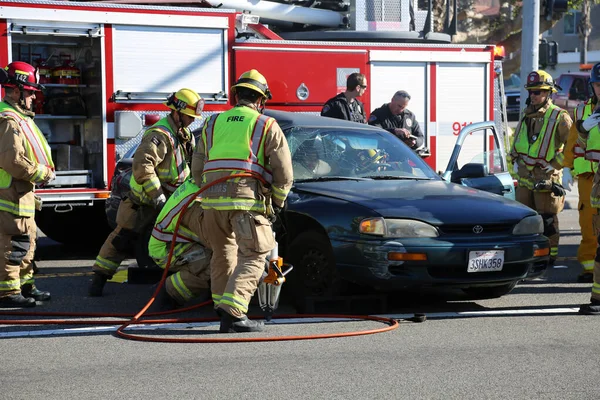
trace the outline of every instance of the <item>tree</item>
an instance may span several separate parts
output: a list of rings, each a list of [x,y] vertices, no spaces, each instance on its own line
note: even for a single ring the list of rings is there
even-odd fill
[[[507,54],[513,53],[518,56],[506,61],[504,65],[505,73],[509,74],[517,71],[520,67],[520,56],[522,21],[522,1],[510,0],[458,0],[458,28],[459,32],[452,40],[456,43],[488,43],[503,45]],[[582,20],[583,26],[579,29],[582,33],[582,44],[585,39],[585,47],[581,47],[587,50],[587,37],[591,28],[589,13],[591,3],[600,3],[600,0],[569,0],[568,5],[569,9],[582,9]],[[550,29],[563,17],[564,13],[554,13],[548,17],[544,14],[544,6],[542,5],[540,20],[540,33]],[[432,0],[434,5],[434,25],[438,31],[446,17],[445,12],[445,4],[447,0]],[[481,5],[489,5],[488,11]],[[543,5],[548,0],[540,0]],[[582,8],[587,3],[587,8]]]

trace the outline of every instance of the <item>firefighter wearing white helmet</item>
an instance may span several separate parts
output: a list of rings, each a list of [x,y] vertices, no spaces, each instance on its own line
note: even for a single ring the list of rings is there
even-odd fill
[[[592,68],[589,82],[591,93],[591,98],[585,105],[579,106],[583,109],[577,114],[576,126],[579,134],[577,143],[585,152],[585,159],[591,162],[594,173],[589,201],[593,210],[592,213],[592,224],[596,238],[600,238],[600,214],[598,210],[600,207],[600,174],[598,171],[598,165],[600,158],[600,63],[596,63]],[[590,315],[600,315],[600,245],[596,250],[594,261],[593,274],[593,280],[590,303],[582,305],[579,310],[580,313]]]
[[[171,193],[186,180],[190,172],[188,165],[196,142],[188,127],[195,119],[201,117],[204,102],[200,95],[191,89],[184,88],[168,96],[164,104],[172,110],[170,114],[153,125],[144,132],[141,142],[134,155],[130,183],[131,190],[128,197],[120,202],[116,219],[117,227],[108,237],[100,250],[93,266],[94,275],[89,290],[90,296],[101,296],[106,282],[112,277],[123,260],[127,258],[139,237],[144,239],[146,231],[151,229],[157,215]]]
[[[34,186],[45,184],[54,179],[54,167],[49,146],[44,136],[33,120],[32,104],[36,97],[35,93],[43,88],[39,84],[39,75],[34,67],[24,62],[16,61],[11,63],[4,69],[0,69],[0,83],[5,91],[5,96],[0,105],[0,237],[3,253],[0,263],[0,307],[34,307],[37,301],[50,300],[50,293],[38,290],[34,285],[33,268],[33,260],[36,244],[36,235],[37,229],[34,217],[36,209],[41,209],[41,202],[34,193]]]
[[[254,69],[242,74],[230,90],[237,104],[231,110],[211,116],[205,123],[192,160],[192,175],[200,187],[236,173],[248,173],[256,177],[237,178],[217,184],[203,192],[202,206],[204,212],[203,224],[211,229],[206,241],[213,252],[210,264],[212,298],[220,318],[220,332],[246,332],[261,331],[264,326],[262,322],[249,320],[246,316],[250,300],[256,289],[265,266],[266,255],[276,246],[272,230],[272,217],[281,211],[293,181],[291,154],[284,134],[275,120],[262,114],[266,101],[272,97],[265,77]]]
[[[529,95],[526,108],[522,112],[522,116],[517,127],[514,141],[511,150],[511,157],[514,163],[513,167],[518,180],[518,186],[516,192],[516,200],[534,209],[542,216],[544,225],[544,235],[550,238],[550,260],[549,267],[553,266],[558,254],[559,236],[559,225],[558,214],[564,207],[565,191],[561,184],[561,170],[564,164],[563,146],[567,140],[572,121],[568,112],[553,104],[550,95],[557,91],[553,78],[546,71],[538,70],[529,73],[525,86]]]

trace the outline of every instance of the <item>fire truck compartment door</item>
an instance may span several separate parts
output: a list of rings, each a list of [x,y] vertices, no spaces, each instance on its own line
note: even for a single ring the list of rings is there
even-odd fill
[[[494,120],[469,124],[460,131],[446,170],[442,176],[444,180],[500,195],[515,200],[515,195],[514,183],[509,171],[505,155],[502,151],[498,134]],[[480,151],[477,155],[471,157],[471,152],[476,148]],[[463,157],[462,150],[468,147],[467,158]]]
[[[200,93],[207,102],[228,92],[226,30],[219,28],[202,28],[137,26],[115,25],[113,29],[114,87],[116,93],[133,93],[129,97],[141,102],[156,101],[164,101],[167,95],[182,88],[190,88]]]

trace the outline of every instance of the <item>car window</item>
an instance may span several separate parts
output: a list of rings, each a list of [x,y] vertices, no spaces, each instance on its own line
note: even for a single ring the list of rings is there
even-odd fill
[[[569,75],[561,75],[557,81],[557,85],[561,87],[558,91],[558,94],[565,95],[567,95],[573,80],[573,76]]]
[[[495,149],[495,150],[483,152],[476,155],[468,162],[471,163],[480,164],[484,165],[486,174],[495,174],[499,173],[506,172],[506,163],[502,163],[502,155],[499,149]]]
[[[455,169],[459,169],[468,163],[481,163],[490,167],[489,171],[491,171],[497,167],[502,168],[501,158],[493,158],[502,156],[498,150],[493,150],[491,147],[495,147],[495,142],[493,146],[492,146],[493,138],[492,131],[488,129],[483,130],[478,130],[473,132],[465,138],[460,151]],[[488,158],[485,158],[497,153],[497,156],[493,156],[491,160],[499,160],[496,162],[491,162]]]
[[[427,179],[438,179],[437,175],[422,159],[395,136],[383,130],[379,131],[356,129],[294,127],[286,130],[285,132],[292,156],[294,175],[295,180],[313,179],[330,176],[341,177],[376,177]]]

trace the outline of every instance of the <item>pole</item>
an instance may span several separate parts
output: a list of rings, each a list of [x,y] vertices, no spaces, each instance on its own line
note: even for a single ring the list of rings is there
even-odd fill
[[[520,75],[522,84],[521,91],[521,105],[525,106],[528,94],[523,86],[527,83],[527,77],[530,72],[538,69],[539,65],[538,49],[539,41],[540,0],[523,0],[523,7],[522,35],[521,58],[521,70]]]

